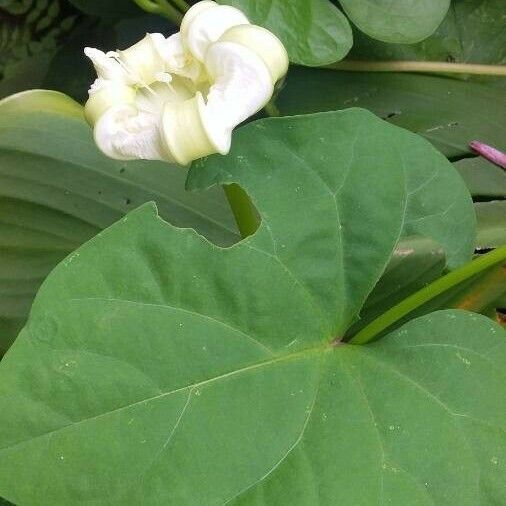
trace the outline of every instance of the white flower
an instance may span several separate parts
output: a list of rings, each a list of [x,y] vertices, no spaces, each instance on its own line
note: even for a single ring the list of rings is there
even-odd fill
[[[160,34],[147,34],[143,40],[126,50],[107,53],[88,47],[84,52],[92,61],[99,76],[89,91],[89,99],[85,108],[86,117],[93,127],[96,144],[109,157],[124,160],[139,159],[164,160],[185,165],[194,160],[213,153],[227,154],[230,149],[233,129],[265,106],[272,96],[275,83],[287,73],[288,57],[282,42],[268,30],[251,24],[240,10],[208,0],[203,0],[189,9],[182,22],[180,32],[167,38]]]

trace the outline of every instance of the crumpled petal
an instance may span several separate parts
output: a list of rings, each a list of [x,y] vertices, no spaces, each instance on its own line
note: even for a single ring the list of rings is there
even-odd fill
[[[229,28],[240,25],[246,25],[250,24],[249,20],[240,10],[230,6],[223,5],[219,5],[214,2],[206,2],[206,9],[199,7],[196,15],[193,15],[191,8],[185,17],[189,15],[190,21],[182,34],[183,40],[195,58],[199,61],[204,62],[206,53],[210,46],[220,38]]]
[[[101,151],[109,157],[120,160],[133,160],[137,159],[174,161],[170,153],[166,151],[163,143],[160,137],[159,116],[145,111],[141,111],[134,105],[118,105],[110,108],[101,116],[94,128],[94,138]]]
[[[238,125],[263,108],[269,102],[274,90],[274,84],[268,69],[262,59],[245,46],[231,42],[217,42],[211,46],[206,55],[205,66],[214,83],[208,93],[204,119],[208,130],[222,154],[226,154],[230,148],[232,130]]]

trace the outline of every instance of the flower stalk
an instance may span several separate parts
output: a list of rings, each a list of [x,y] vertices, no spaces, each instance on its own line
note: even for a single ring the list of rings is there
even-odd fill
[[[407,315],[424,304],[457,285],[489,268],[506,261],[506,246],[502,246],[484,255],[449,273],[423,288],[387,311],[365,327],[350,340],[350,344],[356,344],[360,345],[367,344],[378,336],[382,332],[387,329]]]

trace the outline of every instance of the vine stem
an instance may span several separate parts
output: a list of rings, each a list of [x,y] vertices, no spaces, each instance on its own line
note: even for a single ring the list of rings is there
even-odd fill
[[[241,235],[243,239],[255,233],[259,225],[259,218],[253,205],[247,193],[237,184],[230,184],[228,185],[223,185],[223,188]]]
[[[237,225],[243,239],[255,233],[260,223],[259,217],[254,206],[246,192],[242,188],[235,183],[230,185],[223,185],[223,188],[233,214]],[[281,114],[272,98],[264,108],[266,114],[271,117],[279,117]]]
[[[411,312],[437,296],[488,268],[506,260],[506,246],[502,246],[472,261],[458,269],[449,273],[423,288],[387,311],[382,315],[370,323],[354,336],[349,342],[351,344],[365,344],[371,341],[380,333]]]
[[[182,13],[166,0],[133,0],[138,6],[147,12],[164,16],[175,24],[180,25],[183,18]]]
[[[442,73],[470,74],[496,76],[506,76],[506,65],[490,65],[423,61],[358,61],[346,60],[329,65],[327,68],[338,70],[361,72],[409,72]]]

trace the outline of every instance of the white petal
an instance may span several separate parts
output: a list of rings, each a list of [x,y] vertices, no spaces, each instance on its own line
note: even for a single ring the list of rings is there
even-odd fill
[[[137,84],[146,86],[151,84],[157,80],[156,75],[165,71],[165,63],[157,48],[166,40],[162,34],[154,34],[148,34],[139,42],[125,50],[118,52],[120,59],[120,64],[122,64],[127,72]]]
[[[124,68],[112,57],[97,49],[89,47],[84,48],[85,55],[91,60],[95,68],[99,78],[129,83],[128,75]]]
[[[98,79],[89,92],[90,96],[85,106],[85,117],[92,127],[106,111],[111,107],[118,105],[133,104],[137,95],[134,89],[120,82],[101,79]]]
[[[214,153],[219,152],[219,148],[213,144],[212,140],[202,121],[205,106],[203,98],[201,94],[197,93],[195,97],[180,103],[170,103],[165,106],[163,117],[163,137],[166,147],[166,151],[171,153],[178,164],[187,165],[192,161]]]
[[[194,57],[203,63],[207,51],[213,42],[215,42],[229,29],[234,26],[245,24],[249,24],[249,20],[240,10],[230,6],[216,4],[200,11],[191,19],[187,27],[187,32],[183,34],[183,44],[187,45]]]
[[[222,41],[235,42],[246,46],[260,56],[270,70],[273,81],[276,82],[287,74],[289,64],[289,60],[287,52],[282,42],[270,31],[262,27],[254,25],[239,25],[231,28],[225,32],[219,40]]]
[[[177,33],[164,40],[164,42],[159,44],[158,49],[164,60],[167,72],[188,78],[194,82],[199,82],[206,79],[203,65],[193,57],[193,55],[182,45],[182,38],[180,33]]]
[[[163,116],[163,137],[167,147],[166,151],[171,153],[177,162],[184,165],[194,160],[213,153],[227,154],[230,149],[233,128],[266,105],[273,93],[273,81],[267,66],[257,54],[241,44],[229,42],[219,42],[212,45],[207,53],[205,62],[208,73],[213,82],[206,99],[198,92],[194,98],[182,102],[167,104]]]
[[[205,63],[208,72],[213,82],[206,100],[205,114],[203,121],[206,129],[221,153],[227,153],[230,148],[232,130],[239,124],[256,113],[266,105],[272,96],[274,88],[274,84],[268,68],[262,59],[253,51],[240,44],[229,42],[217,42],[211,46],[207,53]]]
[[[171,155],[165,151],[160,135],[160,116],[138,110],[134,105],[122,105],[112,107],[105,112],[96,124],[94,130],[94,136],[96,144],[104,154],[111,158],[121,160],[133,160],[137,159],[174,161]]]
[[[191,23],[199,14],[208,9],[217,7],[218,5],[215,1],[211,0],[203,0],[195,4],[188,10],[184,16],[180,26],[180,33],[183,40],[186,41],[187,39],[189,26]]]

